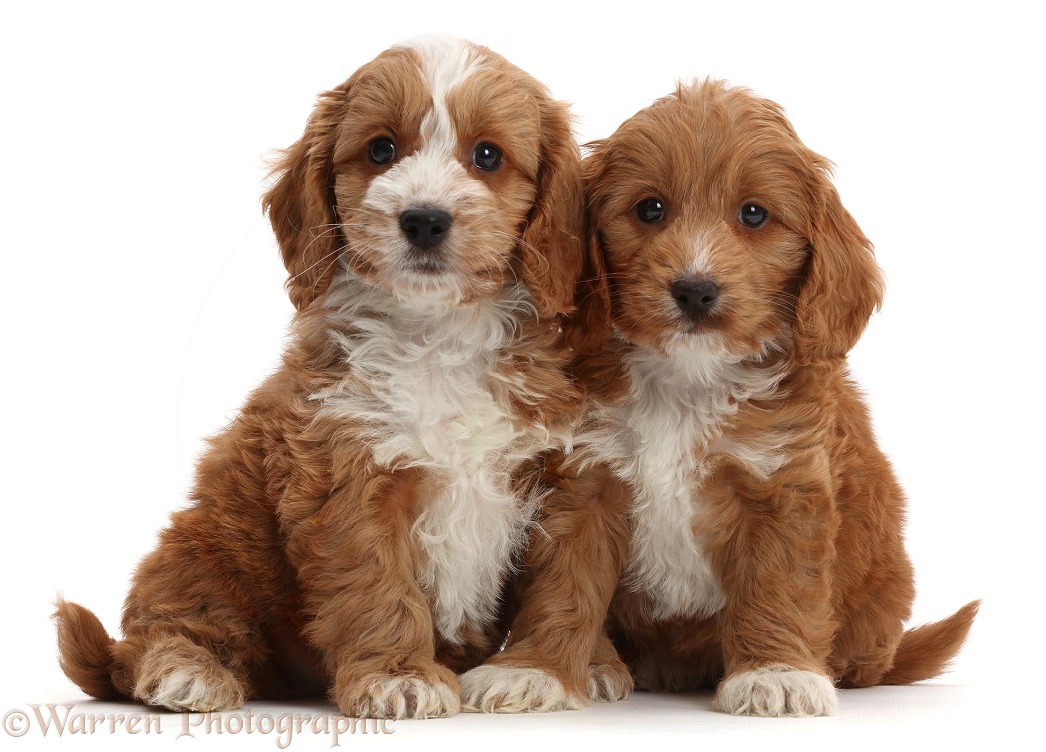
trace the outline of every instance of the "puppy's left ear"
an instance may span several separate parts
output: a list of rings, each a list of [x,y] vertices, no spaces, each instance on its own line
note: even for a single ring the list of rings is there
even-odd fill
[[[842,357],[856,344],[872,313],[881,306],[883,295],[883,278],[873,254],[873,247],[842,203],[824,168],[818,170],[817,185],[810,198],[814,207],[807,236],[810,243],[809,256],[799,293],[794,330],[795,353],[800,362],[809,363]]]
[[[581,270],[583,254],[582,228],[583,200],[581,181],[580,152],[572,133],[570,115],[566,104],[542,96],[540,100],[542,125],[541,164],[539,169],[535,202],[520,242],[520,276],[533,297],[539,314],[543,319],[558,317],[572,312],[575,287]]]

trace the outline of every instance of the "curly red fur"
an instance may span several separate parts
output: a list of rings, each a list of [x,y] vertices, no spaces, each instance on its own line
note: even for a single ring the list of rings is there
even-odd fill
[[[464,42],[425,38],[388,51],[320,98],[302,138],[284,153],[264,201],[289,275],[288,292],[297,310],[282,366],[253,393],[231,425],[213,440],[199,464],[190,507],[173,515],[156,548],[137,569],[124,609],[121,640],[112,640],[89,610],[61,601],[56,613],[62,668],[85,692],[104,699],[119,695],[178,710],[226,710],[248,700],[328,693],[346,715],[423,716],[452,714],[459,706],[456,672],[482,662],[502,641],[501,590],[542,493],[538,478],[544,451],[565,445],[581,408],[581,391],[569,374],[558,319],[569,310],[582,257],[580,159],[566,106],[552,99],[539,83],[488,49]],[[401,227],[403,213],[420,201],[443,208],[454,223],[441,246],[418,250]],[[496,145],[503,157],[498,170],[480,171],[469,159],[478,142]],[[381,164],[367,155],[377,137],[395,142],[396,159]]]
[[[605,625],[641,689],[671,690],[718,686],[715,706],[728,712],[767,715],[808,715],[834,712],[834,687],[913,681],[935,676],[961,645],[977,610],[973,603],[947,621],[904,633],[914,594],[912,569],[903,547],[904,495],[872,432],[868,413],[844,360],[882,298],[882,281],[870,244],[842,204],[829,178],[829,162],[802,145],[779,106],[713,80],[680,89],[627,121],[610,138],[596,143],[584,164],[589,224],[589,252],[567,333],[578,354],[575,369],[590,390],[587,416],[556,492],[545,508],[549,537],[534,536],[528,558],[529,587],[506,650],[463,679],[467,700],[486,709],[522,710],[549,706],[540,694],[520,700],[502,685],[507,677],[547,676],[560,708],[593,698],[590,659]],[[699,307],[686,298],[697,289],[706,297]],[[743,206],[762,221],[742,222]]]

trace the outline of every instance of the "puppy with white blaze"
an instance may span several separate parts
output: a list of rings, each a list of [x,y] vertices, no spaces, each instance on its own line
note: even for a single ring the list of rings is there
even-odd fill
[[[463,699],[470,705],[493,711],[548,710],[625,696],[632,685],[656,691],[716,688],[714,708],[734,714],[770,716],[828,715],[837,710],[837,688],[914,682],[938,675],[965,639],[978,607],[973,602],[943,621],[905,632],[914,594],[912,568],[903,546],[904,495],[872,432],[868,411],[848,372],[846,357],[882,298],[882,281],[870,244],[840,201],[825,160],[802,144],[777,104],[710,80],[680,89],[629,119],[584,160],[590,251],[567,332],[577,354],[574,370],[590,390],[586,413],[569,461],[560,464],[556,491],[545,506],[524,567],[526,589],[505,650],[463,677]]]
[[[174,514],[155,551],[141,562],[126,600],[120,641],[110,637],[92,612],[61,600],[56,615],[61,667],[87,694],[104,699],[124,697],[177,711],[233,710],[246,700],[329,694],[341,712],[357,717],[434,717],[460,709],[458,673],[481,663],[504,638],[503,589],[543,499],[543,457],[550,450],[567,448],[581,408],[581,390],[569,374],[561,318],[570,312],[583,257],[580,158],[566,105],[551,98],[544,86],[490,50],[464,41],[426,37],[383,52],[343,84],[321,95],[301,140],[284,152],[264,201],[289,275],[287,289],[297,311],[281,367],[255,391],[200,461],[190,507]]]

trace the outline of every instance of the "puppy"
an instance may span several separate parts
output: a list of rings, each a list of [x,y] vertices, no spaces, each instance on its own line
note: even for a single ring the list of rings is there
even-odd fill
[[[580,158],[566,105],[551,99],[543,86],[488,49],[462,41],[428,37],[388,50],[333,90],[321,95],[301,140],[284,153],[264,202],[289,273],[288,292],[297,310],[282,367],[250,396],[241,412],[201,459],[190,508],[174,514],[157,547],[138,567],[122,616],[123,640],[112,640],[91,611],[60,601],[56,615],[62,669],[84,692],[99,698],[127,697],[177,711],[229,711],[249,699],[306,695],[327,689],[341,712],[355,716],[424,717],[449,715],[460,708],[456,673],[480,662],[501,644],[501,589],[534,516],[541,492],[537,478],[542,453],[565,444],[580,413],[581,391],[564,371],[568,355],[561,330],[583,261]]]
[[[605,625],[639,688],[662,691],[717,687],[714,708],[734,714],[770,716],[827,715],[837,710],[836,688],[912,682],[936,676],[962,645],[978,606],[973,602],[945,621],[904,633],[914,594],[912,569],[901,542],[905,498],[872,433],[868,412],[848,372],[845,357],[882,299],[882,281],[869,243],[842,204],[829,179],[829,163],[801,143],[779,107],[748,92],[711,81],[679,89],[627,121],[608,139],[595,145],[584,165],[591,244],[569,332],[578,354],[576,369],[592,394],[572,467],[565,465],[528,558],[529,588],[506,650],[463,678],[463,696],[472,706],[499,711],[563,708],[625,695],[630,686],[602,629]]]

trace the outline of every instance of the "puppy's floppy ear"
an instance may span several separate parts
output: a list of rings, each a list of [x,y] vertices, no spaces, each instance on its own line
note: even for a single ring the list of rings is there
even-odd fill
[[[552,318],[567,314],[573,309],[574,290],[582,266],[582,245],[583,197],[581,183],[580,153],[571,130],[571,119],[566,105],[543,95],[539,99],[542,127],[541,159],[535,203],[519,244],[520,276],[533,297],[541,318]]]
[[[602,243],[595,231],[590,231],[588,241],[588,248],[576,293],[576,310],[565,322],[563,327],[568,345],[579,354],[594,354],[602,350],[604,344],[612,335],[611,303],[608,280]]]
[[[583,164],[583,181],[586,197],[585,225],[586,249],[582,271],[576,289],[574,314],[564,322],[564,330],[568,344],[579,354],[593,354],[599,352],[612,334],[612,307],[605,253],[596,222],[597,210],[593,187],[599,179],[602,163],[597,143],[593,144],[596,150],[586,158]]]
[[[325,291],[330,282],[336,265],[338,250],[344,242],[335,214],[331,171],[337,126],[343,113],[349,87],[348,81],[335,89],[321,94],[301,139],[282,153],[272,172],[275,181],[263,197],[263,206],[270,219],[289,277],[285,287],[296,309],[303,310]]]
[[[873,312],[882,305],[883,283],[881,272],[874,258],[872,245],[842,204],[838,194],[827,175],[827,164],[821,160],[811,197],[814,208],[807,236],[810,244],[809,255],[799,293],[794,330],[795,351],[800,362],[809,363],[843,356],[855,345]]]

